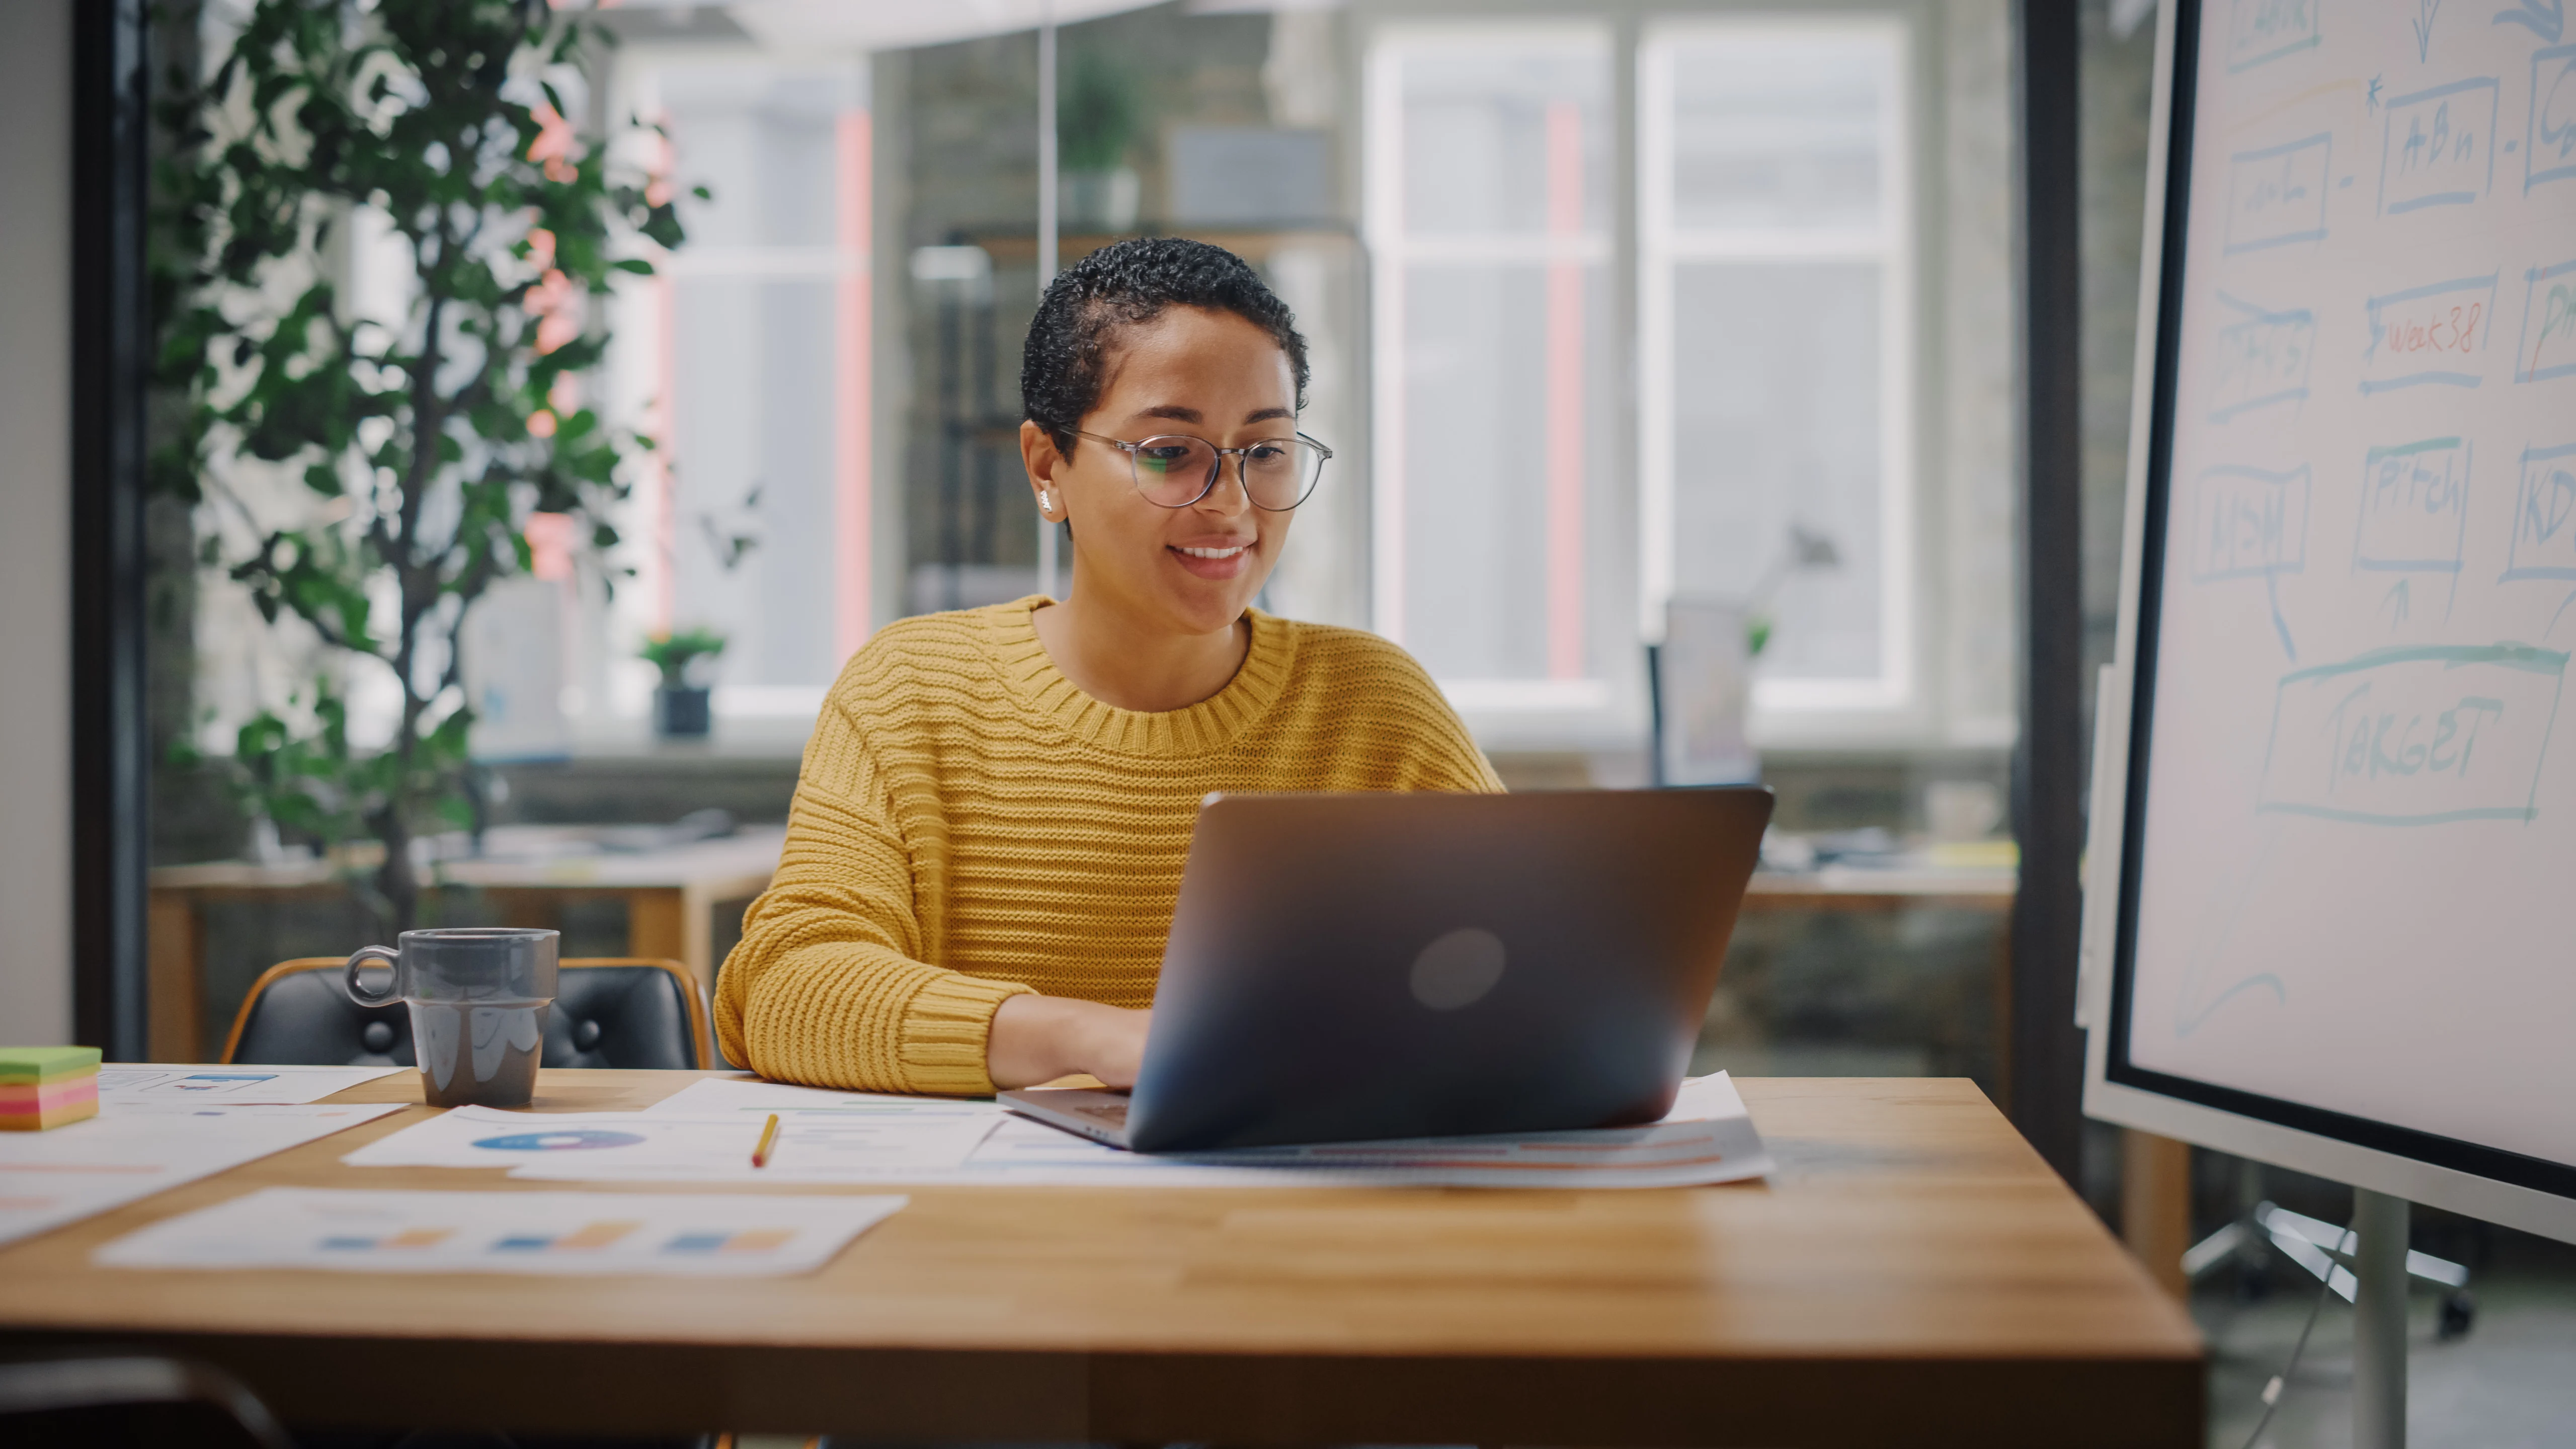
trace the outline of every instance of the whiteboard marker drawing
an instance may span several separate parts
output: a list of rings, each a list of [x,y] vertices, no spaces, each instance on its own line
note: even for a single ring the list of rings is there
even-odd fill
[[[2526,293],[2520,341],[2517,348],[2515,381],[2524,384],[2576,375],[2576,259],[2550,266],[2533,269],[2525,273]]]
[[[2279,576],[2303,571],[2312,477],[2305,464],[2285,472],[2238,465],[2218,465],[2205,469],[2198,480],[2195,504],[2197,526],[2190,556],[2193,578],[2202,583],[2261,577],[2277,637],[2290,660],[2297,661],[2297,649],[2279,602]]]
[[[2518,0],[2518,7],[2497,11],[2491,23],[2497,25],[2517,25],[2529,30],[2545,41],[2555,42],[2561,38],[2564,26],[2564,0]]]
[[[2304,464],[2284,472],[2239,465],[2217,465],[2204,470],[2198,482],[2198,539],[2192,554],[2194,579],[2205,582],[2303,571],[2310,496],[2310,469]]]
[[[2306,308],[2273,312],[2222,292],[2217,294],[2220,304],[2242,315],[2244,319],[2219,330],[2209,413],[2211,422],[2224,422],[2246,412],[2271,405],[2298,401],[2308,396],[2308,375],[2313,354],[2315,318]]]
[[[2370,341],[2364,351],[2360,391],[2365,395],[2424,385],[2479,387],[2500,275],[2491,273],[2428,284],[2369,298],[2364,303]]]
[[[2525,135],[2525,193],[2544,183],[2576,181],[2576,45],[2564,45],[2538,51],[2532,60],[2530,102]]]
[[[2442,0],[2417,0],[2417,14],[2411,22],[2418,52],[2419,62],[2428,62],[2433,27],[2442,5]]]
[[[2498,82],[2494,77],[2480,77],[2451,83],[2389,100],[2386,110],[2379,207],[2383,215],[2394,216],[2426,208],[2474,203],[2486,194],[2492,182]]]
[[[2527,449],[2523,452],[2506,567],[2500,581],[2576,579],[2576,442],[2555,447]]]
[[[2288,1005],[2289,988],[2280,975],[2269,969],[2251,970],[2204,999],[2204,983],[2213,970],[2226,968],[2234,954],[2235,936],[2251,902],[2269,898],[2279,888],[2274,877],[2283,835],[2291,822],[2259,818],[2247,836],[2249,843],[2240,864],[2219,873],[2209,897],[2193,916],[2191,935],[2185,950],[2185,970],[2175,999],[2172,1032],[2176,1040],[2187,1039],[2225,1004],[2252,991],[2268,991],[2277,1007]]]
[[[2440,573],[2452,580],[2444,617],[2456,601],[2466,535],[2471,447],[2459,437],[2444,437],[2387,447],[2373,447],[2366,452],[2352,565],[2356,571]]]
[[[2233,74],[2319,46],[2321,39],[2318,11],[2320,0],[2231,0],[2227,44],[2227,69]]]
[[[2343,662],[2293,671],[2280,679],[2256,808],[2258,813],[2297,815],[2355,824],[2420,826],[2485,821],[2530,822],[2538,818],[2540,777],[2555,721],[2568,653],[2508,642],[2490,646],[2422,646],[2375,650]]]
[[[2296,243],[2322,241],[2326,236],[2327,178],[2331,157],[2331,136],[2323,133],[2231,156],[2225,254],[2232,255]]]

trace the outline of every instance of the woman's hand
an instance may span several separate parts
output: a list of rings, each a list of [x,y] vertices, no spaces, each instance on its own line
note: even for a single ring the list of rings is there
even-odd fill
[[[1032,1086],[1076,1073],[1088,1073],[1114,1089],[1134,1085],[1146,1037],[1150,1012],[1117,1008],[1077,999],[1025,994],[1006,998],[993,1017],[988,1038],[987,1069],[992,1082],[1003,1088]]]

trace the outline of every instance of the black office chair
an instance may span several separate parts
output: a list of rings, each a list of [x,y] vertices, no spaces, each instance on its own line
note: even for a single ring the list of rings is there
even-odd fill
[[[561,961],[556,1002],[548,1017],[541,1063],[545,1067],[695,1069],[712,1060],[705,1003],[695,981],[678,962],[643,958],[578,958]],[[400,1003],[374,1008],[361,1007],[345,995],[339,958],[300,958],[280,963],[262,974],[242,1003],[221,1058],[223,1063],[415,1066],[409,1013]]]
[[[234,1378],[208,1365],[147,1353],[60,1353],[0,1362],[0,1441],[24,1449],[146,1449],[177,1444],[222,1449],[288,1449],[289,1439],[263,1404]]]

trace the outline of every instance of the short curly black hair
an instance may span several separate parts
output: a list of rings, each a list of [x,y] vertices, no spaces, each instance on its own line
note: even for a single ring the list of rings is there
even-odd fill
[[[1074,430],[1097,405],[1107,377],[1116,330],[1152,321],[1170,307],[1185,306],[1236,314],[1268,334],[1284,351],[1293,373],[1296,407],[1304,408],[1309,374],[1305,340],[1295,328],[1293,315],[1240,257],[1220,247],[1190,239],[1161,237],[1124,240],[1088,254],[1060,273],[1047,287],[1026,336],[1021,379],[1024,417],[1047,430],[1060,450],[1071,451]]]

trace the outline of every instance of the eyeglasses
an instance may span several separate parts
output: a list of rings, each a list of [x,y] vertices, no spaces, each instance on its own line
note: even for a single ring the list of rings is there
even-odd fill
[[[1328,447],[1303,435],[1255,442],[1240,448],[1220,448],[1200,438],[1184,435],[1160,435],[1132,442],[1068,428],[1072,435],[1101,442],[1129,454],[1136,490],[1152,503],[1170,509],[1188,507],[1206,496],[1220,480],[1225,457],[1237,458],[1236,473],[1251,504],[1266,511],[1285,512],[1295,508],[1312,492],[1325,461],[1334,455]]]

